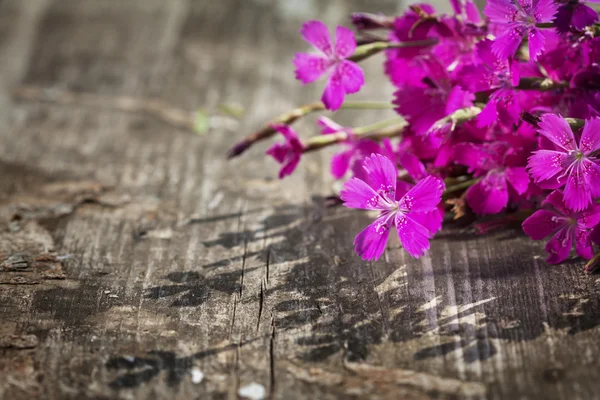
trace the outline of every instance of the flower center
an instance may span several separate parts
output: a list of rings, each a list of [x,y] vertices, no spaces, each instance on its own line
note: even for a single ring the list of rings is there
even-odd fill
[[[585,158],[585,154],[582,151],[578,150],[574,150],[570,152],[570,155],[573,157],[574,161],[581,161]]]

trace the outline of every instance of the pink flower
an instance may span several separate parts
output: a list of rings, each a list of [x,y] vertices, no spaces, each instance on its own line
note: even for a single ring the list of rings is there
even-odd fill
[[[368,181],[366,182],[358,178],[353,178],[346,182],[341,193],[341,197],[346,207],[352,208],[381,211],[379,217],[364,230],[357,235],[354,242],[356,252],[365,260],[376,260],[382,255],[385,249],[391,227],[395,226],[401,243],[409,254],[417,258],[425,253],[430,247],[429,240],[432,236],[431,232],[424,224],[424,220],[428,217],[427,213],[436,210],[441,198],[444,186],[443,182],[438,178],[429,176],[419,182],[397,201],[396,199],[397,169],[387,157],[378,154],[374,154],[365,159],[363,167],[367,173]]]
[[[348,28],[337,26],[335,46],[332,46],[331,39],[326,25],[320,21],[309,21],[302,26],[301,33],[304,39],[315,47],[321,54],[297,53],[294,60],[296,78],[306,84],[314,81],[327,73],[329,77],[321,99],[327,109],[336,111],[342,105],[345,95],[358,92],[364,84],[364,75],[362,70],[357,64],[346,59],[354,53],[356,46],[354,35]]]
[[[290,126],[283,124],[273,124],[272,127],[283,135],[285,139],[285,143],[276,143],[265,152],[274,158],[278,163],[283,164],[279,172],[279,178],[281,179],[293,172],[299,163],[304,147],[298,138],[297,134]]]
[[[552,22],[557,11],[557,6],[553,0],[489,0],[484,10],[485,15],[489,17],[490,21],[498,25],[499,34],[494,42],[493,47],[494,52],[501,58],[505,59],[512,58],[516,52],[524,38],[528,38],[529,48],[529,56],[532,61],[536,61],[537,57],[544,51],[545,37],[541,30],[536,27],[536,23],[543,23]]]
[[[466,91],[460,86],[454,85],[448,73],[441,63],[436,60],[423,60],[419,62],[421,72],[427,73],[427,80],[421,81],[415,76],[407,86],[402,86],[396,91],[393,103],[397,106],[395,110],[401,115],[405,117],[410,124],[412,130],[418,135],[426,135],[435,122],[459,109],[471,106],[475,98],[473,94]]]
[[[506,123],[515,123],[519,121],[521,109],[518,102],[517,95],[513,87],[519,84],[519,75],[516,62],[510,63],[496,56],[492,50],[493,42],[487,38],[476,44],[477,63],[467,65],[459,71],[459,79],[461,86],[474,93],[494,90],[487,104],[477,118],[478,126],[482,127],[491,125],[499,120],[506,121]]]
[[[509,167],[502,169],[498,169],[490,171],[478,182],[469,188],[466,193],[466,201],[474,212],[481,215],[498,213],[504,209],[508,204],[510,196],[509,187],[520,195],[526,192],[529,184],[529,178],[525,169],[521,167]]]
[[[397,158],[401,167],[405,169],[409,176],[417,183],[429,176],[425,166],[414,154],[405,151],[401,151]],[[440,201],[435,209],[424,213],[420,215],[419,222],[429,230],[432,236],[442,228],[442,223],[445,212],[444,202]],[[398,180],[396,190],[396,200],[399,200],[416,185],[402,180]]]
[[[513,162],[519,162],[518,157],[510,163],[510,156],[514,150],[506,141],[480,145],[471,143],[460,143],[455,146],[456,162],[467,166],[475,172],[474,176],[483,176],[480,180],[469,188],[466,193],[465,198],[469,206],[477,214],[483,215],[500,213],[508,204],[510,199],[517,197],[526,193],[529,185],[529,177],[525,168],[517,165],[513,165]]]
[[[546,247],[546,251],[550,255],[546,261],[554,265],[563,261],[569,256],[574,240],[577,254],[586,259],[591,259],[594,253],[591,234],[593,228],[600,223],[600,205],[594,204],[581,212],[574,212],[567,209],[563,196],[559,191],[553,191],[546,199],[544,203],[547,208],[538,210],[525,221],[522,226],[526,234],[534,240],[541,240],[552,235]]]
[[[564,200],[568,208],[574,211],[582,211],[591,203],[593,198],[600,196],[600,166],[597,154],[600,149],[600,118],[594,118],[586,121],[579,140],[577,141],[567,121],[559,115],[546,114],[541,117],[539,133],[550,141],[542,141],[542,149],[535,152],[529,159],[528,168],[531,175],[538,185],[547,189],[557,189],[566,184],[564,191]]]
[[[338,124],[326,117],[320,117],[317,122],[322,127],[322,134],[330,134],[338,132],[347,132],[348,138],[344,144],[345,150],[335,154],[331,160],[331,173],[335,179],[342,179],[350,169],[354,170],[358,169],[358,163],[362,164],[362,160],[373,153],[380,153],[380,147],[378,143],[369,139],[359,139],[354,136],[351,128],[346,128]]]
[[[594,9],[577,1],[569,1],[562,5],[558,9],[555,20],[555,24],[558,32],[563,33],[567,33],[572,29],[580,31],[584,30],[588,26],[592,25],[598,21],[598,14]]]

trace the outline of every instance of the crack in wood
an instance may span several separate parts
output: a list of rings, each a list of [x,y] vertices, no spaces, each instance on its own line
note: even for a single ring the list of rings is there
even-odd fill
[[[257,323],[256,330],[258,331],[260,326],[260,322],[263,310],[263,306],[265,298],[265,289],[264,280],[261,280],[261,284],[259,296],[259,309],[257,319]]]
[[[248,242],[246,237],[244,237],[244,247],[242,260],[242,264],[240,282],[240,292],[239,290],[240,299],[243,295],[243,291],[244,283],[245,272],[247,249]]]
[[[233,332],[235,323],[236,316],[237,306],[238,299],[236,294],[234,294],[233,297],[233,306],[232,317],[230,325],[230,330],[229,337],[230,341],[233,336]]]
[[[269,349],[270,385],[270,398],[273,398],[274,393],[276,385],[275,364],[275,346],[276,332],[275,321],[272,316],[271,323],[272,331],[271,333]]]
[[[270,271],[270,253],[271,255],[270,249],[267,249],[266,254],[266,281],[267,285],[269,283]]]

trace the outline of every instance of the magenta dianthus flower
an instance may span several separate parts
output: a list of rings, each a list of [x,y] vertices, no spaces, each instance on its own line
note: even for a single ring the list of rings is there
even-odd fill
[[[568,210],[559,191],[553,191],[546,199],[544,205],[549,207],[537,211],[526,220],[522,225],[524,232],[534,240],[541,240],[552,235],[546,247],[549,257],[546,261],[554,265],[563,261],[569,256],[574,240],[577,254],[586,259],[591,259],[594,253],[592,242],[592,229],[600,223],[600,205],[592,204],[585,210],[581,212],[575,212]]]
[[[303,38],[322,54],[297,53],[294,60],[296,78],[306,84],[317,80],[324,74],[328,73],[329,77],[321,99],[327,109],[336,111],[342,105],[345,95],[358,92],[364,84],[364,75],[362,69],[354,62],[347,60],[354,52],[356,48],[356,43],[353,32],[347,28],[340,26],[336,27],[336,34],[335,47],[332,43],[327,26],[322,21],[309,21],[302,26],[301,33]]]
[[[566,207],[574,211],[582,211],[591,203],[593,198],[600,197],[600,169],[598,153],[600,149],[600,117],[587,120],[584,126],[579,140],[577,141],[567,121],[559,115],[551,114],[546,114],[541,117],[539,133],[551,142],[542,141],[542,149],[535,152],[529,159],[528,168],[531,175],[538,185],[547,189],[557,189],[564,186],[564,199]]]
[[[377,260],[384,252],[391,227],[395,226],[401,243],[410,255],[417,258],[425,253],[430,247],[429,240],[432,235],[429,229],[423,225],[423,219],[427,217],[427,213],[437,209],[444,187],[443,182],[438,178],[429,176],[419,182],[398,200],[396,200],[397,170],[394,164],[386,157],[375,153],[365,159],[363,167],[367,173],[368,182],[354,177],[346,182],[341,194],[345,207],[370,210],[376,210],[381,212],[378,218],[364,230],[357,235],[354,242],[356,252],[365,260]]]
[[[352,128],[343,127],[326,117],[320,117],[317,122],[322,127],[322,134],[330,134],[338,132],[347,132],[348,138],[344,143],[345,150],[335,154],[331,160],[331,173],[335,179],[340,179],[345,176],[349,169],[355,170],[359,168],[364,158],[374,153],[380,153],[380,147],[378,143],[369,139],[362,139],[356,138],[352,131]]]
[[[526,193],[529,185],[529,177],[524,167],[509,165],[506,160],[506,156],[512,151],[508,143],[498,142],[485,145],[478,145],[471,143],[462,143],[455,146],[457,163],[469,166],[474,171],[474,175],[481,175],[481,179],[467,190],[465,197],[468,204],[475,213],[482,215],[499,213],[508,205],[511,197],[515,198]]]
[[[529,55],[531,60],[535,61],[539,55],[543,52],[545,40],[544,33],[536,27],[536,23],[547,23],[552,22],[557,11],[557,4],[552,0],[489,0],[484,10],[485,15],[494,23],[497,25],[499,34],[494,42],[493,49],[496,54],[503,59],[507,59],[513,57],[524,38],[528,38],[529,48]]]
[[[299,163],[304,147],[298,138],[297,134],[290,126],[283,124],[273,124],[271,127],[283,135],[285,139],[285,143],[276,143],[265,152],[274,158],[278,163],[283,164],[279,172],[279,178],[281,179],[293,172]]]
[[[517,95],[513,87],[519,84],[519,75],[515,62],[511,64],[495,55],[493,51],[493,42],[488,39],[485,39],[476,44],[477,63],[467,65],[458,72],[460,85],[473,93],[490,90],[494,90],[487,104],[477,118],[478,126],[487,127],[498,121],[499,117],[503,121],[515,123],[519,120],[521,109],[518,102]]]
[[[580,31],[593,24],[598,21],[598,14],[594,9],[576,0],[567,0],[564,4],[559,7],[554,21],[558,32],[562,33],[566,33],[572,30]]]

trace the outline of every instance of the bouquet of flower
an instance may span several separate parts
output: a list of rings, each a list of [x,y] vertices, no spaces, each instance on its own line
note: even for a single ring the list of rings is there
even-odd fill
[[[345,207],[377,211],[378,217],[355,237],[355,250],[364,260],[376,260],[383,254],[391,229],[395,228],[403,248],[415,258],[428,251],[430,239],[440,230],[447,209],[457,218],[467,215],[499,215],[481,226],[481,230],[517,220],[531,240],[549,239],[546,248],[549,264],[565,261],[574,246],[578,255],[586,259],[594,258],[594,244],[600,245],[600,36],[599,15],[594,9],[578,0],[489,0],[482,17],[471,0],[451,0],[453,15],[438,14],[430,4],[413,5],[398,18],[357,12],[350,17],[358,35],[339,25],[333,38],[320,20],[304,23],[300,35],[316,49],[314,53],[298,53],[293,60],[296,78],[305,84],[325,78],[326,82],[321,101],[305,105],[279,117],[232,147],[229,157],[238,156],[256,142],[280,133],[284,139],[265,152],[281,164],[280,179],[293,172],[304,153],[335,145],[342,149],[331,159],[331,174],[337,179],[347,178],[339,197]],[[304,115],[323,110],[385,108],[393,108],[400,117],[361,127],[344,127],[323,116],[317,121],[322,133],[302,141],[290,126]],[[358,92],[364,84],[364,74],[358,62],[379,53],[385,53],[384,72],[396,89],[392,103],[345,101],[346,96]]]

